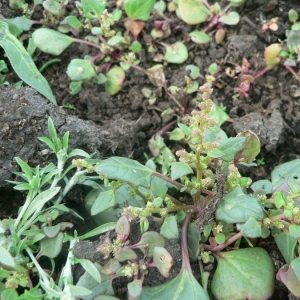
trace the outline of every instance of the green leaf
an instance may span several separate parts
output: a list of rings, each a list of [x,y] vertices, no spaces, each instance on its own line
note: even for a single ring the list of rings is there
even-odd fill
[[[81,236],[78,237],[79,240],[83,240],[88,238],[93,237],[97,235],[100,235],[106,232],[114,230],[116,226],[116,222],[111,222],[97,227]]]
[[[190,72],[189,76],[193,79],[195,79],[199,78],[200,74],[200,70],[198,66],[194,65],[187,65],[185,68],[185,69],[190,71]]]
[[[49,138],[45,137],[38,137],[38,139],[44,143],[55,153],[56,153],[56,148],[54,144]]]
[[[73,28],[79,29],[80,28],[83,26],[79,20],[76,16],[67,16],[65,19],[65,20],[67,23],[68,24]]]
[[[49,238],[53,238],[57,236],[57,235],[60,231],[60,224],[58,224],[54,226],[48,226],[43,228],[45,235]]]
[[[55,238],[51,238],[45,237],[40,241],[40,251],[37,257],[46,256],[50,258],[54,258],[58,256],[61,251],[63,243],[64,237],[64,235],[61,231]]]
[[[165,241],[164,237],[160,234],[154,231],[147,231],[149,232],[145,232],[141,237],[140,241],[133,247],[131,248],[138,248],[148,257],[153,257],[153,253],[154,249],[155,246],[164,247],[165,245]]]
[[[224,152],[224,156],[222,156],[222,160],[223,160],[228,162],[233,160],[235,156],[243,147],[244,143],[246,139],[245,137],[235,137],[231,138],[227,138],[229,139],[219,141],[220,146],[217,148],[220,150],[223,152]]]
[[[75,263],[80,263],[81,265],[84,269],[93,279],[99,283],[101,283],[101,276],[98,270],[95,266],[91,261],[87,259],[83,259],[75,258]]]
[[[256,134],[250,130],[248,130],[238,134],[238,137],[245,137],[246,139],[243,145],[242,150],[238,153],[237,154],[235,158],[240,162],[242,162],[251,163],[260,152],[260,141]]]
[[[178,141],[184,139],[185,136],[183,132],[180,128],[175,128],[170,134],[169,138],[171,139],[169,140],[173,140]]]
[[[168,299],[177,299],[200,300],[198,299],[205,300],[209,300],[207,293],[201,286],[195,278],[192,273],[187,271],[189,270],[185,269],[180,272],[178,276],[171,280],[163,284],[159,285],[155,287],[143,287],[142,293],[139,299],[140,300]]]
[[[14,70],[21,79],[29,85],[35,89],[53,103],[56,104],[56,101],[47,81],[41,74],[36,67],[31,57],[27,52],[20,42],[18,41],[16,37],[11,34],[8,29],[8,25],[0,20],[0,45],[4,50]]]
[[[139,185],[148,186],[150,182],[150,177],[153,173],[153,170],[149,169],[138,162],[137,161],[122,157],[111,157],[111,158],[104,160],[98,164],[95,168],[95,170],[97,173],[105,175],[108,178],[117,180],[126,181],[133,184],[137,186]]]
[[[124,5],[125,11],[128,17],[133,20],[139,20],[146,21],[149,19],[150,15],[155,3],[155,0],[124,0]]]
[[[188,51],[186,47],[182,42],[178,41],[173,44],[164,46],[166,47],[166,52],[164,56],[165,60],[170,63],[180,64],[186,61],[188,57]]]
[[[254,238],[259,237],[261,237],[262,232],[261,227],[261,225],[252,217],[251,216],[243,226],[241,232],[242,233],[244,237]]]
[[[300,178],[300,159],[297,159],[290,161],[275,167],[271,174],[271,179],[273,187],[273,190],[275,190],[281,185],[287,181],[289,177],[293,177],[294,179],[299,180]]]
[[[33,177],[32,171],[30,167],[26,162],[21,159],[17,157],[15,157],[15,159],[18,164],[21,168],[23,173],[25,173],[26,177],[28,180],[28,182],[32,182],[31,181]]]
[[[56,187],[44,191],[42,192],[37,196],[33,199],[25,213],[23,219],[24,221],[28,219],[29,219],[30,216],[38,210],[40,210],[43,208],[44,204],[50,200],[59,192],[60,188],[61,187]]]
[[[293,224],[289,226],[289,231],[292,237],[296,238],[296,239],[300,237],[300,226],[295,224]]]
[[[97,214],[109,208],[114,206],[116,202],[116,197],[114,191],[115,190],[110,190],[102,192],[101,192],[99,196],[94,203],[91,209],[91,214],[92,216]]]
[[[106,79],[105,86],[106,92],[111,95],[115,95],[116,94],[122,89],[123,83],[125,79],[125,74],[124,70],[121,67],[115,66],[109,70],[106,75]]]
[[[291,265],[291,266],[293,269],[299,281],[300,279],[300,257],[296,257],[298,258],[292,260]]]
[[[277,272],[276,279],[282,281],[293,295],[297,297],[300,297],[300,281],[297,276],[292,266],[290,265],[283,265],[285,266],[281,267],[279,271]]]
[[[85,17],[91,20],[93,19],[97,19],[99,20],[105,8],[105,3],[102,2],[104,1],[94,0],[82,0],[81,2],[83,10],[83,13]]]
[[[74,42],[74,39],[64,34],[54,30],[46,28],[41,28],[33,32],[32,36],[34,43],[41,51],[55,55],[59,55],[68,47]]]
[[[96,76],[96,73],[94,68],[91,62],[83,59],[72,59],[67,69],[67,74],[73,82],[74,81],[88,81],[92,79],[92,78]]]
[[[115,46],[120,43],[123,42],[124,42],[124,37],[120,36],[114,36],[108,40],[107,43],[107,44],[111,46]]]
[[[0,260],[1,264],[5,265],[5,266],[13,268],[15,266],[15,262],[14,259],[8,251],[2,246],[0,246]]]
[[[14,300],[19,299],[18,294],[15,289],[9,288],[4,288],[1,292],[1,300]]]
[[[273,187],[272,188],[272,183],[268,180],[261,180],[254,182],[250,187],[254,192],[262,190],[265,194],[269,194],[272,193]]]
[[[203,32],[196,30],[197,31],[193,31],[189,33],[189,37],[190,36],[192,41],[197,44],[205,44],[210,42],[210,36]]]
[[[131,299],[138,299],[142,291],[143,279],[137,280],[138,279],[134,280],[127,285],[128,291],[128,298]]]
[[[8,24],[12,23],[18,27],[21,31],[29,31],[31,27],[34,22],[34,21],[29,19],[25,17],[14,17],[16,18],[8,19],[3,19],[0,21],[7,22]]]
[[[161,274],[166,278],[168,278],[170,275],[170,270],[173,264],[173,259],[169,252],[164,248],[162,247],[156,246],[154,247],[153,256],[153,261]]]
[[[193,170],[189,165],[189,164],[182,162],[175,162],[171,164],[171,176],[172,180],[175,180],[184,176],[188,174],[193,174]]]
[[[160,230],[160,234],[164,236],[165,238],[170,239],[175,239],[179,237],[178,225],[177,224],[176,218],[174,215],[170,215],[165,218]]]
[[[218,262],[218,265],[213,277],[211,286],[213,294],[217,299],[228,300],[253,299],[260,300],[267,299],[272,296],[274,288],[274,276],[275,274],[273,262],[266,250],[259,248],[250,248],[246,249],[242,249],[226,252],[220,252],[215,254]]]
[[[282,232],[275,236],[275,241],[280,251],[286,262],[287,263],[289,264],[294,258],[295,254],[295,249],[297,242],[297,240],[288,233],[286,232]]]
[[[240,186],[238,186],[232,191],[224,196],[224,200],[220,201],[216,211],[216,216],[217,220],[223,221],[227,223],[245,223],[249,217],[253,217],[257,220],[262,220],[264,217],[264,213],[263,209],[256,198],[248,196],[249,195],[244,194]]]
[[[180,16],[181,19],[185,22],[190,25],[193,25],[205,22],[208,19],[209,15],[203,10],[202,10],[200,5],[199,4],[203,1],[195,0],[179,0],[178,4],[178,8]]]
[[[228,25],[235,25],[239,23],[240,17],[238,13],[233,11],[230,12],[225,14],[220,17],[219,20],[220,22],[225,24]]]

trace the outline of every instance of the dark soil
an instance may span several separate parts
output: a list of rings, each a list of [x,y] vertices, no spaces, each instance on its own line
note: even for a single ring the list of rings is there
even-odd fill
[[[14,89],[10,87],[0,88],[0,219],[15,216],[19,207],[22,203],[22,194],[12,190],[12,186],[3,181],[14,178],[12,172],[16,170],[16,165],[13,159],[16,155],[32,165],[42,164],[52,158],[48,154],[44,154],[42,145],[36,137],[46,135],[47,116],[52,117],[59,132],[70,131],[71,148],[81,148],[100,157],[116,155],[126,156],[144,162],[143,152],[149,153],[148,140],[166,124],[159,113],[171,106],[180,113],[175,103],[162,91],[154,87],[144,74],[132,69],[128,71],[125,83],[121,92],[116,96],[111,96],[106,93],[103,86],[93,82],[85,85],[79,95],[71,96],[68,89],[69,79],[66,74],[67,66],[72,58],[81,57],[87,54],[88,49],[76,44],[67,49],[60,57],[62,63],[57,63],[46,69],[44,74],[50,85],[60,106],[70,104],[76,107],[75,113],[50,104],[31,89]],[[227,35],[225,40],[220,46],[213,41],[209,45],[200,46],[188,41],[186,37],[192,28],[180,22],[181,29],[164,42],[171,43],[177,40],[184,41],[189,50],[189,59],[182,65],[165,65],[165,73],[168,86],[184,86],[185,65],[194,64],[200,68],[201,74],[206,74],[207,66],[216,61],[222,68],[212,97],[216,104],[226,106],[232,121],[224,125],[228,135],[233,135],[247,129],[254,131],[260,138],[262,145],[260,157],[264,158],[265,164],[245,171],[247,175],[255,179],[268,179],[271,171],[276,165],[300,157],[300,84],[285,67],[279,66],[263,75],[251,87],[248,98],[241,99],[233,98],[238,76],[229,76],[227,71],[242,63],[243,58],[248,59],[255,73],[265,68],[264,57],[264,48],[271,44],[285,39],[285,30],[289,27],[288,12],[292,7],[300,12],[299,5],[295,5],[295,1],[268,0],[249,0],[238,10],[242,18],[238,26],[226,27]],[[261,32],[262,23],[279,16],[279,30],[275,32]],[[292,299],[287,290],[282,284],[276,281],[276,289],[272,299]],[[21,14],[10,9],[6,0],[0,2],[0,14],[7,19]],[[157,102],[150,106],[141,91],[145,86],[157,94]],[[282,266],[283,260],[273,244],[268,250],[274,261],[277,270]],[[150,68],[153,64],[153,56],[145,51],[140,56],[142,68]],[[85,255],[91,249],[92,261],[101,259],[94,256],[95,242],[85,242],[83,246]],[[120,298],[125,299],[124,282],[118,280],[115,284],[116,293]],[[148,277],[147,284],[155,285],[163,283],[157,272]],[[38,61],[39,67],[51,58],[49,54],[38,53]],[[172,255],[181,251],[178,242],[170,241],[170,250]],[[186,110],[190,111],[193,107],[195,95],[191,95],[186,99],[187,105]],[[12,71],[7,78],[11,83],[18,80]],[[172,276],[176,275],[180,269],[180,261],[172,270]],[[146,43],[149,36],[145,34],[140,37],[141,44]],[[157,45],[159,52],[163,54],[163,46]],[[0,49],[0,60],[3,53]],[[8,206],[8,201],[14,205]]]

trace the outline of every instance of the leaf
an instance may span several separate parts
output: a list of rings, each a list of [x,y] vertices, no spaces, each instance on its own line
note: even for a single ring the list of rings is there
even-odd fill
[[[97,173],[105,175],[108,178],[117,180],[126,181],[135,185],[136,186],[142,185],[144,186],[148,186],[150,182],[150,177],[153,173],[153,170],[149,169],[138,162],[137,161],[122,157],[116,157],[112,157],[108,159],[104,160],[97,165],[96,164],[95,170]]]
[[[213,295],[218,299],[227,300],[253,299],[258,300],[267,299],[272,296],[274,288],[274,276],[275,274],[273,262],[266,250],[259,248],[250,248],[246,249],[242,249],[226,252],[220,252],[215,255],[218,261],[218,265],[213,277],[211,285]]]
[[[0,246],[0,260],[1,264],[5,265],[5,266],[13,268],[15,266],[15,262],[14,259],[8,251],[2,246]]]
[[[0,20],[0,45],[4,50],[14,70],[21,79],[29,85],[35,89],[53,103],[56,104],[55,98],[48,83],[38,70],[35,65],[31,57],[27,52],[20,42],[18,41],[16,37],[11,34],[8,29],[8,25]]]
[[[287,181],[289,177],[293,177],[294,179],[299,180],[300,178],[300,159],[297,159],[290,161],[275,167],[271,174],[271,179],[273,187],[273,190],[275,190],[280,186]]]
[[[3,19],[0,21],[7,22],[8,24],[12,23],[18,27],[21,31],[29,31],[34,22],[34,21],[29,19],[25,17],[14,17],[16,18],[8,19]]]
[[[169,252],[164,248],[162,247],[156,246],[154,247],[153,256],[153,261],[161,274],[166,278],[168,278],[170,275],[170,270],[173,264],[173,259]]]
[[[46,28],[41,28],[33,32],[32,36],[34,43],[41,51],[55,55],[59,55],[68,47],[74,42],[74,39],[64,34],[54,30]]]
[[[200,5],[199,4],[203,1],[191,0],[179,0],[178,4],[178,8],[180,16],[181,19],[185,22],[190,25],[193,25],[205,22],[208,19],[209,15],[203,10],[202,10]]]
[[[128,291],[128,299],[138,299],[142,291],[142,287],[143,281],[142,279],[138,280],[134,280],[127,285]]]
[[[81,59],[72,59],[67,69],[67,74],[73,82],[74,81],[88,81],[92,79],[92,78],[96,76],[96,73],[94,68],[91,62],[87,60]]]
[[[272,193],[273,188],[272,183],[268,180],[261,180],[254,182],[250,187],[254,192],[262,190],[265,194],[269,194]]]
[[[104,211],[109,208],[114,206],[116,202],[116,197],[114,191],[115,190],[110,190],[102,192],[101,192],[99,196],[96,200],[91,208],[91,214],[92,216]]]
[[[296,297],[300,297],[300,281],[295,273],[295,272],[292,266],[290,265],[284,265],[284,266],[280,268],[278,272],[277,271],[276,279],[282,281],[286,286]]]
[[[62,248],[64,237],[64,235],[61,231],[55,238],[51,238],[45,237],[40,241],[40,251],[37,257],[46,256],[50,258],[54,258],[57,257],[60,253]]]
[[[296,239],[300,237],[300,226],[295,224],[291,224],[289,227],[289,231],[292,237],[296,238]]]
[[[113,95],[117,94],[122,88],[125,77],[125,73],[123,69],[121,67],[115,66],[109,70],[106,75],[105,89],[108,94]]]
[[[251,216],[243,226],[241,232],[244,237],[247,237],[252,238],[261,237],[262,231],[261,225],[252,217]]]
[[[248,196],[249,195],[244,194],[240,186],[238,186],[232,191],[224,196],[224,200],[220,201],[216,211],[216,216],[217,220],[223,221],[227,223],[245,223],[249,217],[253,217],[257,220],[262,220],[264,217],[264,213],[263,209],[256,198]]]
[[[82,0],[81,2],[83,10],[83,13],[85,17],[92,20],[93,19],[100,19],[101,16],[105,8],[105,4],[103,1],[95,0]]]
[[[142,235],[140,240],[134,247],[134,248],[138,248],[148,257],[153,257],[153,255],[154,247],[157,246],[164,247],[165,245],[165,240],[162,235],[154,231],[149,231],[147,232],[146,232]]]
[[[127,260],[137,260],[138,258],[137,254],[131,249],[127,248],[119,248],[114,254],[114,256],[119,262],[123,262]]]
[[[243,146],[242,150],[238,153],[236,155],[235,159],[237,158],[239,162],[242,162],[251,163],[260,152],[260,141],[256,134],[250,130],[248,130],[238,134],[238,137],[245,137],[246,139],[243,145]]]
[[[60,224],[58,224],[54,226],[48,226],[43,228],[45,235],[49,238],[53,238],[57,236],[57,235],[60,231]]]
[[[199,228],[195,223],[190,223],[188,226],[187,236],[188,250],[189,257],[191,262],[194,262],[198,260],[200,249],[200,237],[201,239]]]
[[[82,240],[102,234],[106,232],[114,230],[116,226],[116,222],[111,222],[97,227],[81,236],[78,237],[79,240]]]
[[[43,208],[44,204],[50,200],[59,192],[60,188],[61,187],[54,187],[56,188],[51,188],[42,192],[32,200],[32,201],[24,214],[23,218],[21,219],[24,221],[28,220],[32,214],[34,214],[37,210],[41,210]]]
[[[192,174],[193,173],[193,169],[186,163],[182,162],[175,162],[171,164],[171,176],[172,180],[175,180],[184,176],[188,174]]]
[[[75,263],[80,263],[81,265],[84,269],[93,279],[99,283],[101,283],[101,276],[98,270],[95,266],[91,261],[87,259],[83,259],[75,258]]]
[[[126,241],[130,233],[130,229],[131,229],[129,220],[128,219],[126,216],[121,216],[117,222],[115,231],[118,237],[124,242]]]
[[[203,32],[199,31],[195,30],[197,31],[193,31],[189,33],[189,37],[190,36],[192,41],[197,44],[205,44],[210,42],[210,36]]]
[[[165,60],[170,63],[180,64],[186,61],[188,57],[188,51],[186,47],[182,42],[178,41],[173,44],[169,45],[166,45],[166,52],[164,56]]]
[[[272,44],[266,48],[265,47],[265,51],[264,56],[266,64],[268,68],[272,68],[280,63],[280,58],[279,54],[283,47],[283,45],[279,44]]]
[[[198,66],[194,65],[187,65],[185,68],[185,69],[190,71],[190,72],[189,76],[193,79],[195,79],[199,78],[200,74],[200,70]]]
[[[240,19],[240,17],[238,13],[233,11],[228,13],[227,13],[221,16],[219,19],[220,22],[225,24],[228,25],[237,25],[239,23]]]
[[[124,5],[125,11],[128,17],[133,20],[138,20],[147,21],[149,18],[152,10],[156,1],[154,0],[124,0]]]
[[[297,240],[290,235],[290,234],[286,232],[282,232],[275,236],[275,241],[281,253],[285,260],[288,264],[294,259],[295,255],[295,249],[297,242]]]
[[[175,239],[179,237],[178,225],[177,224],[176,218],[174,215],[170,215],[165,218],[160,230],[160,234],[164,236],[165,238],[170,239]]]
[[[178,276],[171,280],[161,285],[154,287],[143,287],[142,293],[139,299],[140,300],[168,299],[174,299],[203,300],[209,300],[207,293],[201,286],[195,278],[192,273],[187,271],[189,270],[185,269],[180,272]]]
[[[217,148],[220,150],[223,152],[224,152],[224,156],[222,156],[222,160],[223,160],[228,162],[233,160],[235,156],[243,147],[244,143],[246,139],[245,137],[235,137],[231,138],[227,138],[229,139],[219,141],[220,146]]]
[[[290,264],[294,271],[299,281],[300,279],[300,257],[296,257],[298,258],[293,259],[291,263],[292,264]]]

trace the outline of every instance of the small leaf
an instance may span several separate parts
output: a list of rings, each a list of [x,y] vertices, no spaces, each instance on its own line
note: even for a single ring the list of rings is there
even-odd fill
[[[142,289],[143,280],[141,279],[139,280],[134,280],[127,285],[129,297],[129,299],[139,299],[137,298],[141,295]]]
[[[147,287],[149,286],[144,287],[141,295],[139,299],[140,300],[167,299],[174,299],[203,300],[209,300],[209,297],[207,293],[198,282],[193,275],[193,274],[186,269],[183,269],[178,276],[171,280],[163,284],[159,285],[155,287]]]
[[[193,31],[188,35],[190,36],[192,41],[197,44],[206,44],[210,42],[210,36],[203,32],[196,30],[197,31]]]
[[[290,235],[290,234],[286,232],[282,232],[275,236],[275,241],[280,251],[286,262],[287,263],[289,264],[294,258],[295,254],[295,249],[297,242],[297,240]]]
[[[162,247],[156,246],[154,247],[153,256],[153,261],[156,265],[156,266],[162,275],[167,278],[170,276],[170,270],[173,264],[173,259],[169,252],[164,248]]]
[[[130,233],[130,223],[127,217],[125,216],[121,216],[117,222],[115,231],[116,231],[117,236],[124,242],[126,241]]]
[[[80,263],[84,270],[95,280],[99,283],[101,283],[101,275],[97,268],[95,266],[91,261],[87,259],[83,259],[75,258],[75,263]]]
[[[114,95],[118,93],[122,88],[125,77],[125,73],[123,69],[121,67],[115,66],[114,67],[110,69],[106,75],[107,82],[106,80],[105,84],[105,88],[107,93],[111,95]]]
[[[2,246],[0,246],[0,260],[1,264],[5,265],[5,266],[13,268],[14,266],[15,268],[15,263],[14,259],[8,251]]]
[[[137,255],[132,249],[126,248],[120,248],[114,253],[114,257],[120,262],[123,262],[127,260],[136,260],[138,259]]]
[[[82,59],[72,59],[67,69],[67,74],[73,82],[74,81],[88,81],[92,79],[92,78],[96,76],[96,73],[94,68],[90,61],[89,61]]]
[[[289,231],[292,237],[296,238],[297,240],[300,236],[300,226],[295,224],[293,224],[289,226]]]
[[[203,10],[202,10],[200,5],[199,4],[203,1],[191,0],[179,0],[178,3],[178,8],[180,16],[181,19],[185,22],[190,25],[193,25],[205,22],[208,19],[209,15]]]
[[[170,239],[174,239],[178,238],[179,234],[178,227],[177,223],[176,218],[174,215],[170,215],[165,218],[163,223],[161,227],[160,234],[164,236],[165,238]]]
[[[57,236],[57,235],[60,231],[60,224],[58,224],[54,226],[48,226],[43,228],[45,235],[49,238],[53,238]]]
[[[185,136],[183,132],[180,128],[175,128],[170,134],[169,138],[171,139],[169,140],[173,140],[178,141],[184,139]]]
[[[182,162],[175,162],[171,164],[171,176],[172,180],[175,180],[184,176],[188,174],[193,174],[193,170],[189,165],[189,164]]]
[[[156,232],[152,231],[148,231],[143,234],[139,243],[135,245],[135,248],[139,248],[147,257],[153,257],[153,251],[155,246],[157,246],[164,247],[165,243],[165,238],[164,240],[163,236]]]
[[[188,51],[186,47],[182,42],[178,41],[171,45],[166,45],[166,52],[164,56],[165,60],[170,63],[180,64],[186,61],[188,57]]]
[[[290,264],[294,271],[299,281],[300,279],[300,257],[296,257],[298,258],[293,259],[291,263],[292,264]]]
[[[53,103],[56,104],[55,98],[48,83],[38,70],[35,65],[31,57],[17,38],[10,33],[8,29],[8,25],[0,20],[0,45],[4,50],[14,70],[21,79],[29,85],[35,89]]]
[[[297,297],[300,297],[300,281],[295,273],[295,272],[292,266],[290,265],[283,265],[285,266],[281,267],[279,271],[277,272],[276,279],[282,281],[293,295]]]
[[[51,238],[45,237],[40,241],[40,251],[37,257],[46,256],[50,258],[54,258],[58,256],[61,251],[63,243],[64,237],[64,235],[61,231],[55,238]]]
[[[241,232],[245,237],[254,238],[261,237],[262,230],[261,229],[261,225],[252,217],[251,216],[243,226]]]
[[[244,143],[246,139],[245,137],[234,137],[232,138],[227,138],[229,139],[219,141],[220,146],[217,148],[221,151],[224,152],[224,156],[222,156],[222,160],[226,161],[228,162],[233,160],[235,156],[243,147]]]
[[[109,190],[107,191],[101,192],[100,194],[94,203],[91,209],[91,214],[92,216],[98,214],[98,213],[106,210],[109,208],[114,206],[116,202],[116,198],[114,190]]]
[[[255,182],[250,186],[253,191],[254,192],[258,191],[257,192],[261,191],[265,194],[269,194],[272,193],[273,188],[272,183],[268,180],[260,180]]]
[[[252,299],[267,299],[272,296],[274,288],[274,276],[275,274],[273,262],[266,250],[259,248],[251,248],[247,249],[242,249],[226,252],[220,252],[215,254],[218,261],[218,265],[213,277],[211,286],[213,294],[217,299],[229,300]]]
[[[82,7],[84,16],[89,19],[91,20],[96,19],[100,20],[102,14],[105,8],[105,3],[101,1],[95,0],[81,0]]]
[[[294,10],[294,9],[290,9],[288,13],[290,23],[291,22],[295,22],[297,21],[299,16],[298,15],[297,11]]]
[[[195,223],[190,223],[188,226],[187,238],[188,248],[189,257],[191,262],[195,262],[198,259],[200,251],[200,237],[201,239],[199,228]]]
[[[249,217],[253,217],[257,220],[262,220],[264,217],[264,213],[263,209],[256,198],[247,195],[243,193],[242,189],[238,185],[235,189],[224,196],[224,200],[220,201],[216,212],[216,216],[217,220],[223,221],[227,223],[245,223]]]
[[[220,17],[219,20],[220,22],[225,24],[228,25],[237,25],[239,23],[240,17],[238,13],[233,11],[230,12],[225,14]]]
[[[217,244],[222,244],[226,241],[226,237],[224,233],[218,233],[215,237],[215,242],[216,240]]]
[[[152,10],[156,1],[154,0],[124,0],[124,5],[125,11],[129,18],[133,20],[138,20],[147,21],[149,18]]]
[[[238,137],[245,137],[246,139],[243,145],[243,146],[242,150],[238,153],[236,155],[235,159],[238,158],[238,161],[241,162],[251,163],[260,152],[260,141],[256,134],[250,130],[248,130],[238,134]]]
[[[120,268],[121,266],[120,262],[115,258],[111,258],[113,259],[109,259],[109,260],[103,267],[101,271],[101,273],[105,274],[106,275],[112,275],[116,273]]]
[[[280,63],[280,59],[279,54],[283,47],[283,45],[279,44],[273,44],[269,46],[265,49],[265,51],[264,56],[267,67],[272,68]]]
[[[32,36],[34,43],[41,51],[55,55],[59,55],[68,47],[73,43],[74,39],[66,35],[54,30],[46,28],[41,28],[33,32]]]
[[[200,74],[200,70],[199,67],[198,67],[194,65],[187,65],[185,68],[185,69],[190,71],[190,72],[189,76],[193,79],[195,79],[199,78]]]

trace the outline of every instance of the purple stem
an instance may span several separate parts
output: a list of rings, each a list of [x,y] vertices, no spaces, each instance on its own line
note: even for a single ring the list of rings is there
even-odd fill
[[[182,272],[185,268],[188,272],[192,273],[192,269],[191,269],[188,251],[187,238],[187,231],[189,222],[191,217],[194,213],[195,212],[190,212],[186,217],[183,224],[182,229],[182,242],[181,240],[182,246],[182,265],[181,270]]]

